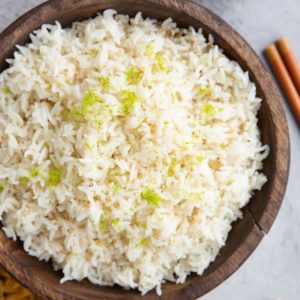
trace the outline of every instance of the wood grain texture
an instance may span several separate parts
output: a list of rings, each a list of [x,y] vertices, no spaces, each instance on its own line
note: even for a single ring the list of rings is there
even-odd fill
[[[163,296],[158,297],[153,290],[141,299],[145,300],[163,299],[168,300],[193,300],[209,291],[221,283],[237,269],[254,250],[263,237],[269,230],[279,210],[287,184],[290,154],[289,147],[289,138],[287,122],[278,91],[269,75],[263,66],[260,60],[244,39],[226,23],[216,15],[192,1],[176,0],[52,0],[41,5],[26,14],[14,23],[0,35],[0,71],[6,67],[5,59],[12,56],[16,44],[25,44],[29,39],[28,34],[42,25],[57,20],[65,26],[69,25],[74,21],[94,16],[97,12],[107,8],[113,8],[122,13],[133,15],[138,11],[142,11],[144,15],[156,18],[160,20],[171,17],[182,27],[193,26],[197,28],[202,27],[205,35],[212,34],[217,44],[222,48],[228,57],[238,62],[244,70],[248,70],[252,81],[256,83],[258,96],[263,99],[262,107],[258,115],[262,141],[271,146],[271,153],[265,161],[263,171],[268,176],[268,181],[260,192],[255,193],[250,203],[244,209],[244,218],[234,223],[226,245],[221,250],[220,254],[217,258],[201,276],[191,275],[182,286],[169,283],[163,284]],[[61,273],[54,272],[50,263],[41,262],[25,253],[21,243],[7,239],[4,232],[0,229],[0,262],[15,278],[45,299],[93,299],[136,300],[141,298],[140,294],[135,290],[125,291],[119,287],[100,287],[92,284],[87,281],[78,282],[74,281],[59,285]]]

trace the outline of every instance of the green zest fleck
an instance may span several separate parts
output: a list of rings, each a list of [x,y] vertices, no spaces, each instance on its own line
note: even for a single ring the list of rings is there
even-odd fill
[[[115,225],[119,224],[120,220],[120,218],[116,218],[112,220],[112,224]]]
[[[61,181],[62,169],[60,168],[61,169],[54,168],[50,168],[48,175],[48,182],[47,180],[48,186],[53,187],[57,186],[60,182]]]
[[[31,180],[27,177],[20,177],[20,183],[22,184],[26,184]]]
[[[30,171],[30,175],[33,179],[34,178],[40,175],[40,170],[37,168],[33,169]]]
[[[86,93],[83,99],[83,109],[84,111],[88,109],[92,106],[99,102],[101,102],[101,98],[97,95],[96,95],[94,91],[90,91]]]
[[[148,238],[145,238],[141,239],[141,240],[138,244],[138,246],[145,246],[147,243],[148,245],[148,243],[150,240],[149,236]]]
[[[171,161],[171,165],[174,166],[175,166],[178,162],[176,158],[172,158]]]
[[[93,112],[90,108],[97,103],[102,102],[102,100],[94,91],[90,91],[86,93],[83,99],[83,105],[81,106],[72,108],[70,112],[64,111],[63,114],[66,118],[67,119],[71,116],[77,116],[79,117],[88,116],[88,115],[93,113]]]
[[[168,169],[168,172],[167,173],[169,177],[173,176],[174,174],[174,168],[177,164],[178,162],[176,158],[172,158],[171,161],[170,165]]]
[[[167,121],[164,121],[163,124],[165,125],[167,125],[171,122]]]
[[[142,68],[135,66],[131,66],[129,70],[126,73],[126,79],[128,83],[129,84],[133,84],[131,85],[138,84],[142,79],[144,74],[144,70]]]
[[[196,160],[199,162],[203,162],[205,160],[205,156],[196,156]]]
[[[87,149],[91,151],[93,150],[93,146],[88,142],[85,142],[84,144]]]
[[[161,71],[166,71],[165,60],[164,56],[160,53],[157,53],[155,57],[155,60],[158,66]]]
[[[127,115],[128,115],[130,111],[134,106],[134,105],[139,99],[136,93],[132,91],[128,90],[123,90],[121,93],[121,99],[124,113]]]
[[[121,229],[120,220],[121,222],[120,218],[114,218],[116,219],[112,219],[112,225],[113,227],[116,231],[120,231]]]
[[[112,192],[115,193],[116,193],[121,189],[121,185],[119,184],[114,184],[112,188]]]
[[[67,79],[66,82],[69,86],[70,85],[72,84],[72,79]]]
[[[2,192],[3,191],[5,187],[7,187],[9,183],[8,180],[6,180],[1,184],[0,185],[0,192]]]
[[[145,191],[141,193],[141,197],[144,201],[145,200],[151,205],[155,207],[157,207],[163,199],[162,197],[153,190],[147,187]]]
[[[187,146],[181,146],[180,149],[184,151],[190,150],[189,149],[189,147]]]
[[[1,91],[2,93],[8,95],[6,94],[11,94],[11,90],[7,87],[3,87],[2,89],[1,87]]]
[[[69,111],[69,116],[83,116],[88,112],[84,112],[83,110],[83,107],[75,107],[70,110],[72,111]]]
[[[98,132],[99,133],[102,127],[102,121],[98,120],[95,120],[95,124]]]
[[[201,87],[199,89],[198,88],[199,94],[204,95],[212,95],[212,88],[210,87]]]
[[[105,219],[102,217],[101,216],[99,223],[99,229],[102,233],[103,232],[105,231],[107,227],[107,223]]]
[[[101,84],[102,88],[106,90],[110,89],[111,86],[110,79],[109,77],[102,76],[98,78],[98,79]]]
[[[226,144],[224,143],[223,143],[219,146],[223,149],[227,148],[226,147]]]
[[[113,111],[114,105],[112,104],[110,105],[105,105],[105,106],[108,111],[110,116],[113,116]]]
[[[199,89],[199,93],[203,95],[207,94],[209,91],[209,89],[208,88],[204,88],[200,87]]]
[[[205,114],[209,117],[215,116],[214,115],[216,112],[216,110],[213,105],[208,103],[209,104],[205,104],[203,110]]]
[[[150,58],[154,55],[154,50],[150,42],[149,44],[147,44],[145,48],[144,55]]]
[[[203,192],[201,193],[186,193],[186,197],[190,199],[191,200],[197,201],[201,201],[203,198],[204,194]]]

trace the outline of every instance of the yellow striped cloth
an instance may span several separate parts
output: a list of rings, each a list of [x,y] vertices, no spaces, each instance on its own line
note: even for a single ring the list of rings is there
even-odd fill
[[[37,300],[39,299],[35,296],[27,289],[14,280],[8,273],[4,271],[2,267],[0,267],[0,300]]]

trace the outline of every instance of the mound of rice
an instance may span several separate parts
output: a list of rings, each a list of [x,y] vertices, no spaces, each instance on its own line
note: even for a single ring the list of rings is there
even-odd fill
[[[161,284],[167,280],[182,283],[191,272],[201,274],[214,259],[225,242],[233,221],[242,216],[240,209],[247,204],[253,191],[262,187],[267,178],[257,171],[262,168],[262,160],[268,155],[268,147],[261,144],[256,115],[262,101],[256,97],[256,87],[237,63],[228,59],[210,36],[207,41],[201,32],[192,28],[180,29],[169,19],[161,23],[151,19],[143,19],[140,12],[133,19],[109,9],[96,18],[72,24],[72,28],[62,29],[60,24],[44,25],[31,36],[32,43],[20,48],[9,61],[10,67],[0,75],[0,217],[7,237],[22,239],[26,252],[43,260],[52,260],[55,269],[62,269],[64,276],[62,281],[87,278],[93,283],[103,285],[118,284],[126,288],[138,288],[143,294],[154,288],[161,294]]]

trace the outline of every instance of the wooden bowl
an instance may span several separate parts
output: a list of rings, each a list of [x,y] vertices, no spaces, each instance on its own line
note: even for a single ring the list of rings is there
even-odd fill
[[[12,56],[16,44],[23,44],[29,41],[29,33],[38,28],[45,23],[51,23],[58,19],[64,26],[69,26],[73,21],[93,16],[98,12],[107,8],[113,8],[122,13],[133,15],[141,10],[144,15],[161,20],[171,16],[181,27],[193,26],[197,28],[202,27],[205,35],[212,34],[217,44],[224,49],[226,55],[240,64],[244,70],[248,70],[252,81],[256,83],[258,96],[263,99],[262,107],[258,115],[263,143],[271,146],[271,153],[265,161],[263,172],[268,176],[268,181],[261,191],[255,193],[249,204],[243,209],[244,217],[234,223],[226,244],[215,261],[209,266],[202,276],[191,275],[184,284],[180,285],[169,283],[163,284],[163,297],[158,297],[154,291],[150,292],[143,297],[144,300],[155,299],[178,299],[193,300],[209,291],[221,283],[239,267],[254,250],[264,236],[269,230],[277,214],[281,204],[287,183],[290,156],[288,127],[280,96],[270,76],[266,71],[260,60],[244,39],[224,21],[214,14],[201,6],[186,0],[54,0],[45,3],[35,8],[17,20],[0,35],[0,71],[6,67],[5,59]],[[38,295],[46,299],[128,299],[132,300],[141,298],[140,294],[134,290],[126,291],[119,287],[102,287],[94,285],[86,280],[81,282],[72,281],[61,285],[59,281],[62,274],[54,271],[50,263],[41,262],[25,253],[21,242],[15,242],[7,238],[0,228],[0,263],[18,280]]]

